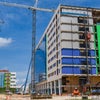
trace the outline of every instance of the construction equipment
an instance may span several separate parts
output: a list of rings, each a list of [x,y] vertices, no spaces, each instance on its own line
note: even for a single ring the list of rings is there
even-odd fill
[[[0,5],[14,7],[28,9],[32,11],[32,19],[33,17],[32,28],[33,28],[32,31],[32,56],[31,61],[32,59],[31,64],[31,90],[32,92],[34,88],[35,90],[35,45],[36,31],[36,10],[50,12],[54,12],[55,10],[41,8],[37,8],[37,6],[38,0],[36,0],[36,2],[34,6],[36,7],[25,5],[13,3],[4,2],[0,2]],[[24,93],[26,88],[28,76],[30,68],[30,67],[29,65],[28,73],[26,78],[24,91]]]

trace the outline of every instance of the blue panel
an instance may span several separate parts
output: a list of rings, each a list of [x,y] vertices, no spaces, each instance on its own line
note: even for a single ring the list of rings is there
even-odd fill
[[[62,67],[62,74],[72,74],[72,67],[69,67],[66,66]]]
[[[69,12],[61,12],[61,14],[71,15],[78,16],[89,16],[86,14],[77,13]]]
[[[86,61],[86,58],[75,58],[69,57],[71,58],[67,57],[63,57],[62,60],[62,64],[73,64],[77,65],[78,64],[79,65],[80,63],[80,66],[82,61]],[[91,63],[89,64],[96,65],[96,61],[95,58],[88,58],[88,61]]]
[[[73,58],[73,63],[76,64],[80,64],[80,59],[78,58]]]
[[[94,66],[92,69],[92,74],[96,74],[96,68]]]
[[[72,56],[72,50],[70,49],[62,49],[62,55],[67,55]]]
[[[63,66],[62,69],[62,74],[81,74],[81,72],[80,67],[67,66]],[[94,67],[93,67],[91,72],[90,70],[90,74],[96,74],[96,68]]]
[[[79,56],[80,55],[80,51],[76,49],[73,49],[73,56]]]
[[[74,67],[74,74],[80,74],[80,68],[78,67]]]
[[[89,50],[91,56],[95,56],[95,50]]]
[[[95,58],[92,58],[88,60],[90,61],[92,65],[96,65],[96,61]]]
[[[90,64],[95,65],[96,65],[96,61],[95,58],[88,58],[88,61],[90,61]],[[80,61],[86,61],[86,58],[80,58]]]
[[[62,64],[72,64],[72,58],[64,58],[66,57],[62,58]]]
[[[73,56],[79,56],[80,55],[80,51],[77,49],[69,49],[63,48],[62,51],[62,55]]]
[[[78,49],[69,49],[63,48],[62,51],[62,55],[69,56],[80,56],[80,50]],[[89,50],[90,56],[95,56],[95,50]]]
[[[62,74],[80,74],[80,68],[79,67],[67,66],[63,66],[62,69]]]
[[[2,87],[3,89],[4,85],[4,73],[0,73],[0,87]]]

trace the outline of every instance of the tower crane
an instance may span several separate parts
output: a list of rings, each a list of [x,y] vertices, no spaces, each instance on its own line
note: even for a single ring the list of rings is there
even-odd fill
[[[37,6],[38,0],[36,0],[35,5],[33,6],[24,5],[15,3],[1,2],[0,1],[0,5],[14,7],[28,9],[32,11],[32,20],[33,18],[32,23],[32,51],[31,64],[31,91],[35,90],[35,44],[36,40],[35,42],[36,38],[35,40],[36,36],[36,13],[37,9],[39,11],[54,12],[55,12],[55,10],[42,8],[38,8]],[[28,73],[27,74],[25,86],[24,90],[25,92],[28,77],[29,72],[30,68],[30,64],[29,66]]]

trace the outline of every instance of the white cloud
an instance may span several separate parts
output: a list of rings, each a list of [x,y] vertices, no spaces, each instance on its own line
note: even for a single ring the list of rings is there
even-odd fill
[[[12,38],[6,38],[0,37],[0,47],[3,47],[8,45],[12,43]]]

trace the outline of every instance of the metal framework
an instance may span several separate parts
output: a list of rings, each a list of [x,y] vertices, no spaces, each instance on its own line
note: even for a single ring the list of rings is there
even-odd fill
[[[31,6],[19,4],[13,3],[4,2],[0,2],[0,5],[13,7],[21,8],[33,10],[36,10],[49,12],[55,12],[55,10],[47,9],[43,8],[39,8]]]
[[[32,33],[32,61],[31,74],[31,91],[34,90],[35,90],[35,47],[36,43],[35,42],[36,40],[36,10],[33,10],[32,13],[32,19],[35,19],[35,20],[31,20],[33,21],[32,24],[33,28]]]

